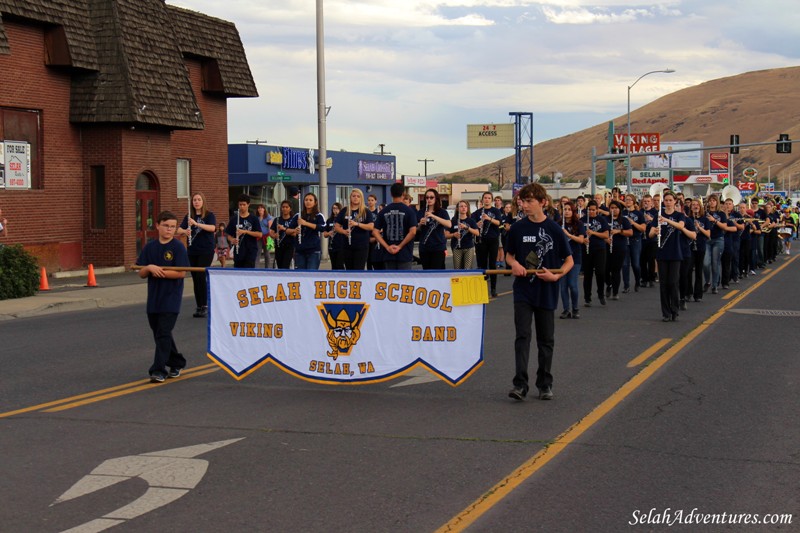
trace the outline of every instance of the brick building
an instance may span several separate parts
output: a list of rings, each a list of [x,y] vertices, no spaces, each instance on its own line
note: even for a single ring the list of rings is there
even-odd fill
[[[224,219],[228,208],[227,98],[258,96],[236,27],[229,22],[165,4],[163,0],[0,0],[0,140],[28,143],[30,188],[0,188],[0,207],[9,222],[8,243],[20,242],[51,271],[93,266],[133,265],[143,243],[157,236],[153,220],[159,210],[170,209],[181,216],[187,212],[189,189],[205,193],[209,207]]]

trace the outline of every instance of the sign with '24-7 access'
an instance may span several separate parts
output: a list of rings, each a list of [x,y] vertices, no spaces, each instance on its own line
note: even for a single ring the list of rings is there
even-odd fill
[[[660,151],[660,133],[631,133],[630,138],[630,143],[631,153],[643,153],[656,152]],[[613,147],[616,153],[627,153],[627,148],[628,142],[626,134],[613,134]]]

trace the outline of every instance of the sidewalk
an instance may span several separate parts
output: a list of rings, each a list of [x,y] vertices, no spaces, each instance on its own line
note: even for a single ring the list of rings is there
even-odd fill
[[[39,291],[35,296],[0,301],[0,321],[21,318],[72,311],[114,307],[137,304],[144,305],[147,298],[146,280],[139,278],[137,272],[127,270],[123,267],[94,268],[97,287],[85,287],[88,280],[88,270],[60,272],[47,277],[51,291]],[[193,279],[187,274],[184,287],[184,298],[193,298]],[[330,262],[326,260],[320,265],[320,270],[330,270]],[[212,266],[219,267],[216,261]]]

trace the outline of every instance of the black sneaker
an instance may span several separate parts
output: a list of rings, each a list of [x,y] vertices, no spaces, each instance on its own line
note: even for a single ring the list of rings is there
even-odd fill
[[[710,286],[709,282],[703,285],[703,292],[707,292],[709,290]]]
[[[625,287],[622,291],[623,294],[627,294],[630,293],[630,289],[628,286],[626,289]]]
[[[152,374],[151,373],[150,378],[151,383],[162,383],[165,381],[165,377],[161,374]]]
[[[613,300],[619,300],[619,297],[617,293],[616,295],[616,293],[611,296],[612,301]]]
[[[578,309],[574,309],[572,312],[571,317],[573,319],[578,319],[580,318],[580,314]]]
[[[687,309],[686,300],[680,300],[679,310],[686,311]]]
[[[182,369],[176,368],[170,368],[170,369],[167,376],[169,378],[176,378],[180,376],[181,374]]]
[[[554,396],[553,395],[551,387],[545,387],[547,388],[539,389],[539,397],[538,395],[539,400],[552,400]]]
[[[491,293],[491,297],[496,298],[497,296],[497,292],[494,290],[492,290]]]
[[[724,290],[728,290],[729,289],[729,285],[725,284],[724,284],[720,287]]]
[[[606,305],[606,301],[605,298],[601,297],[600,299],[599,297],[599,301],[602,306],[604,306]]]
[[[512,389],[508,392],[508,397],[518,401],[522,401],[525,399],[526,393],[520,388],[516,387]]]
[[[610,286],[606,288],[606,297],[610,297],[612,292],[612,288]]]
[[[718,294],[718,289],[715,287],[714,286],[711,290],[711,293],[714,294]]]
[[[571,312],[568,310],[564,310],[566,311],[563,311],[559,318],[562,319],[566,319],[571,317]]]
[[[635,292],[639,292],[640,284],[637,282],[634,286],[634,290]]]
[[[202,307],[197,307],[194,313],[193,312],[193,317],[198,318],[196,317],[201,317]]]
[[[584,306],[587,307],[591,307],[591,300],[585,300]]]

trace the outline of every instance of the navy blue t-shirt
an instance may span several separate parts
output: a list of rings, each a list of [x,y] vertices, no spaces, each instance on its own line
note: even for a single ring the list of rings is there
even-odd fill
[[[744,224],[743,218],[741,214],[737,212],[733,212],[728,216],[730,225],[734,227],[736,223],[740,224]],[[737,231],[733,232],[727,232],[731,237],[732,242],[736,243],[735,242],[740,240],[740,233],[737,227]]]
[[[183,278],[174,279],[158,278],[151,275],[147,277],[148,283],[148,295],[146,313],[179,313],[181,308],[181,302],[183,294],[184,282]],[[167,243],[163,244],[157,239],[148,242],[141,251],[136,263],[141,266],[154,265],[161,266],[188,267],[189,263],[187,251],[184,245],[174,238]]]
[[[417,236],[419,239],[419,250],[429,252],[445,251],[446,247],[445,227],[441,225],[438,221],[428,218],[427,223],[423,225],[419,225],[417,231]],[[442,218],[446,220],[449,218],[446,210],[442,208],[434,212],[435,216]],[[417,220],[419,221],[425,216],[425,212],[421,210],[417,212]]]
[[[335,226],[336,218],[332,216],[326,221],[324,232],[331,232],[331,236],[328,241],[329,250],[342,250],[347,243],[347,237],[335,231]]]
[[[359,227],[354,226],[351,232],[350,239],[350,243],[348,246],[348,236],[336,233],[342,238],[345,245],[353,249],[363,249],[369,247],[369,240],[372,232]],[[350,227],[348,220],[351,219],[363,224],[369,224],[374,222],[374,214],[366,208],[364,217],[358,217],[358,210],[350,210],[342,209],[336,219],[336,221],[345,231]]]
[[[585,244],[581,244],[567,237],[575,265],[581,265],[582,261],[583,253],[585,249]],[[571,234],[579,236],[586,236],[586,228],[583,222],[579,218],[577,221],[577,232]],[[571,230],[569,225],[565,227],[567,231]]]
[[[310,219],[304,218],[307,222],[314,224],[316,228],[311,228],[299,225],[299,214],[294,216],[289,223],[289,228],[294,229],[301,227],[301,233],[295,238],[295,252],[308,252],[321,251],[321,245],[320,232],[324,230],[326,222],[324,217],[320,212]]]
[[[725,213],[719,210],[715,211],[707,211],[706,214],[707,217],[712,217],[715,221],[723,223],[723,225],[727,225],[727,217]],[[711,233],[710,237],[712,240],[723,236],[724,230],[716,224],[712,222],[711,227]]]
[[[505,252],[514,255],[515,259],[527,268],[532,267],[527,260],[530,253],[538,258],[538,268],[556,269],[561,267],[567,257],[571,255],[571,248],[567,238],[559,224],[547,218],[541,223],[533,222],[527,217],[514,223],[509,230]],[[560,291],[560,284],[556,282],[546,282],[533,275],[525,277],[515,277],[513,285],[513,292],[514,302],[525,302],[535,307],[552,310],[557,309]]]
[[[502,221],[504,217],[502,211],[494,207],[477,209],[471,216],[478,226],[480,230],[480,238],[493,239],[499,238],[500,227],[487,220],[481,229],[479,223],[484,213],[491,219],[496,219]]]
[[[613,249],[615,253],[627,250],[629,242],[627,237],[619,233],[613,235],[612,239],[613,243]],[[620,215],[617,219],[612,220],[609,225],[609,229],[620,230],[620,229],[624,231],[632,229],[629,219]]]
[[[241,261],[255,262],[258,256],[261,239],[248,235],[242,235],[239,239],[238,247],[232,244],[234,251],[234,260]],[[224,231],[233,237],[236,237],[236,233],[237,223],[239,228],[248,231],[261,231],[260,221],[255,214],[250,214],[246,217],[237,216],[238,212],[231,217]]]
[[[413,228],[417,227],[417,218],[414,209],[401,202],[389,204],[379,213],[375,222],[374,229],[381,230],[384,241],[389,245],[399,245]],[[386,261],[408,262],[412,261],[414,244],[413,239],[395,255],[391,254],[381,247],[379,260]]]
[[[457,216],[451,220],[452,225],[450,233],[454,233],[458,232],[461,235],[460,244],[458,238],[451,238],[451,249],[462,249],[475,248],[474,235],[467,229],[459,229],[459,224],[463,224],[472,229],[477,229],[476,222],[470,217],[466,217],[465,219],[461,219]]]
[[[628,218],[632,222],[638,224],[646,224],[642,210],[626,210],[622,212],[624,216]],[[632,231],[633,229],[633,234],[630,239],[638,240],[642,239],[643,232],[637,229],[631,224]]]
[[[706,230],[710,229],[711,222],[705,217],[701,217],[699,218],[692,218],[693,224],[697,233],[696,245],[693,248],[705,250],[706,245],[708,238],[697,228],[701,227]]]
[[[691,257],[692,244],[695,242],[687,236],[681,230],[680,235],[681,249],[683,260]],[[685,217],[685,228],[689,231],[696,231],[694,220],[690,217]]]
[[[275,241],[276,248],[284,249],[293,248],[295,241],[294,236],[287,234],[285,230],[281,231],[277,228],[278,224],[288,229],[291,218],[286,219],[279,217],[275,217],[272,222],[271,229],[272,231],[276,232],[277,236],[276,243]]]
[[[600,215],[590,219],[586,225],[586,229],[601,233],[609,231],[609,226],[604,216]],[[589,236],[589,250],[605,250],[606,242],[603,238],[593,235]]]
[[[680,261],[683,257],[679,235],[683,233],[678,229],[665,222],[661,226],[660,248],[657,251],[656,259],[670,261]],[[663,212],[661,216],[677,222],[685,221],[686,217],[682,213],[677,210],[668,215]],[[648,235],[651,228],[657,228],[658,220],[656,217],[648,226]],[[656,234],[650,239],[658,244],[658,235]]]
[[[215,231],[206,231],[194,225],[191,230],[191,242],[188,248],[188,255],[192,256],[213,254],[215,249],[215,233],[217,225],[215,214],[209,211],[205,217],[195,214],[191,215],[198,224],[211,225],[215,227]],[[180,228],[185,230],[188,229],[188,213],[181,222]]]

